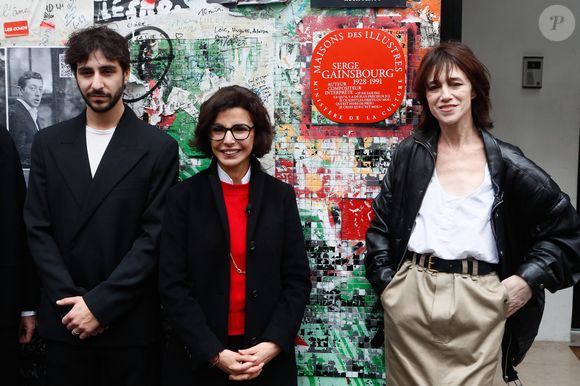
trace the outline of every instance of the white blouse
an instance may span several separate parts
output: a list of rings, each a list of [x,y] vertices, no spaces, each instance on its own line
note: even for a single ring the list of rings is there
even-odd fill
[[[482,261],[497,264],[499,260],[496,244],[493,236],[490,219],[494,198],[494,194],[489,171],[486,164],[484,180],[481,185],[468,195],[461,197],[450,195],[444,191],[437,177],[436,171],[434,172],[421,205],[408,245],[408,250],[423,254],[427,253],[448,260],[457,260],[464,259],[470,256]]]

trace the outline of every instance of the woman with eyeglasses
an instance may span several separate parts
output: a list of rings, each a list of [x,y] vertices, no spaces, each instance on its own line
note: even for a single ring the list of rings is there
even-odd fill
[[[219,90],[201,105],[199,119],[192,144],[213,159],[210,167],[173,188],[168,195],[162,233],[159,275],[161,300],[170,331],[165,347],[163,384],[170,386],[189,385],[224,385],[242,381],[249,385],[297,385],[294,343],[308,299],[311,286],[302,230],[293,187],[263,172],[258,159],[270,151],[273,131],[268,113],[259,97],[245,87],[229,86]]]

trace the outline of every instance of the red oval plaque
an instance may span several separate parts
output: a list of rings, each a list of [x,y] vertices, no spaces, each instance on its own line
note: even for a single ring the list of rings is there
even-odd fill
[[[312,99],[317,110],[331,121],[342,123],[374,123],[385,119],[392,115],[400,105],[405,95],[406,64],[404,51],[396,38],[384,30],[372,29],[341,29],[332,32],[323,37],[314,49],[310,67]]]

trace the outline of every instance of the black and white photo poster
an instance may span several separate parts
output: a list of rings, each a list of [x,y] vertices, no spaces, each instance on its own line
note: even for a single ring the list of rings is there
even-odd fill
[[[36,132],[54,124],[71,118],[79,114],[85,106],[77,86],[74,77],[69,68],[64,62],[64,48],[26,47],[10,47],[5,49],[6,81],[3,104],[7,110],[7,127],[16,145],[24,169],[30,168],[30,152],[33,139]]]

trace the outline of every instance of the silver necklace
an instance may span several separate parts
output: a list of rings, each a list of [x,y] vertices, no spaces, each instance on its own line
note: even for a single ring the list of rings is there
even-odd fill
[[[246,272],[244,270],[240,269],[233,257],[232,253],[230,251],[230,257],[234,267],[235,271],[239,274],[244,275]]]

